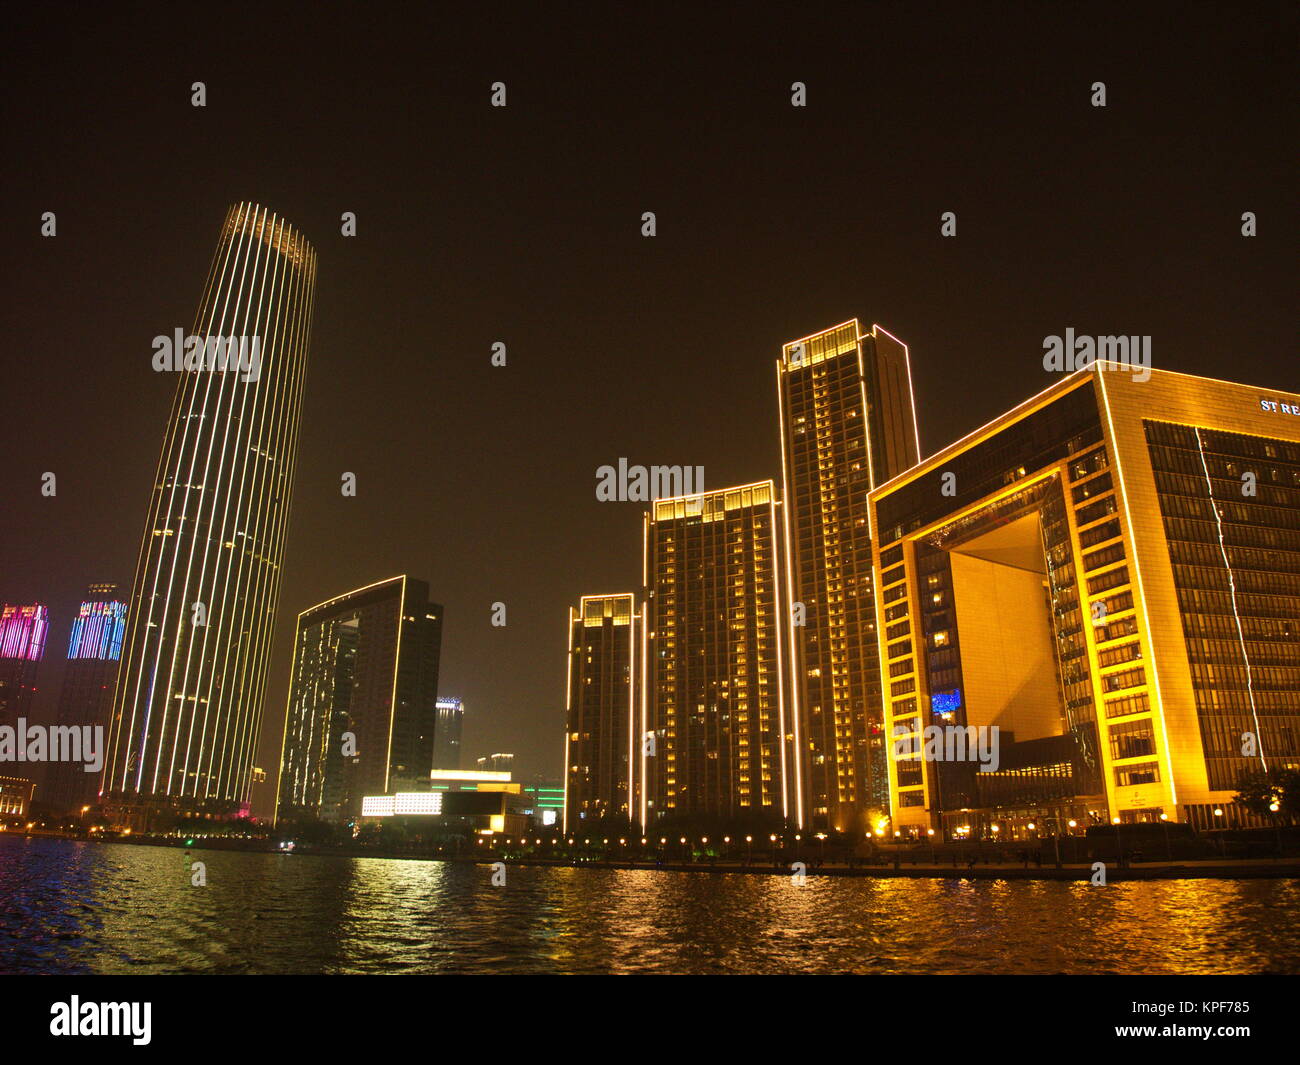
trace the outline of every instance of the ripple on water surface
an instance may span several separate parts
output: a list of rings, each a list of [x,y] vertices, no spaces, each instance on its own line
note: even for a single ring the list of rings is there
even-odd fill
[[[1300,972],[1300,884],[1287,880],[1186,880],[1118,883],[1105,888],[1058,882],[816,878],[796,887],[787,877],[511,866],[506,887],[492,887],[490,868],[432,862],[248,853],[0,837],[0,971],[12,973],[427,973],[450,972],[570,973],[659,972],[724,973],[870,972],[881,973],[1207,973]],[[206,864],[207,886],[192,887],[188,862]]]

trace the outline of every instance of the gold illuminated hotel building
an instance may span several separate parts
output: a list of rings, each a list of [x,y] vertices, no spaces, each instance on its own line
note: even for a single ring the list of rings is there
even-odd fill
[[[640,824],[650,827],[659,818],[675,815],[738,818],[790,817],[786,793],[789,721],[784,696],[786,662],[781,514],[772,480],[654,502],[645,520],[644,580],[646,588],[641,733],[653,733],[653,754],[643,742],[638,753]]]
[[[793,661],[791,690],[794,751],[789,782],[797,822],[815,829],[860,830],[870,809],[888,811],[889,797],[867,499],[868,490],[917,463],[919,450],[907,347],[877,325],[864,334],[854,318],[825,331],[785,344],[777,364],[782,440],[786,534],[789,546]]]
[[[606,821],[630,822],[635,818],[633,783],[637,737],[637,684],[640,648],[640,624],[633,593],[583,596],[578,607],[569,609],[569,638],[566,713],[564,831]]]
[[[999,827],[1002,839],[1102,822],[1178,820],[1204,827],[1246,819],[1232,802],[1240,772],[1300,765],[1300,395],[1160,371],[1145,380],[1119,365],[1077,372],[870,493],[886,727],[895,744],[888,767],[893,828],[904,836],[981,837]],[[933,725],[1001,728],[999,768],[985,774],[974,761],[926,757],[922,730]]]
[[[227,213],[190,335],[199,339],[236,338],[260,351],[256,374],[231,367],[180,372],[153,486],[130,600],[119,674],[109,723],[102,800],[121,823],[142,825],[156,812],[222,817],[248,812],[254,754],[259,734],[297,456],[317,265],[315,252],[301,233],[274,212],[250,203],[239,203]]]

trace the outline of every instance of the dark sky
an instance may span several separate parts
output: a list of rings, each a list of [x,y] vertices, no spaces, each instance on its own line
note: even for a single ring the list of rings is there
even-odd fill
[[[780,475],[773,363],[782,342],[855,316],[883,325],[910,345],[924,452],[931,452],[1046,386],[1042,338],[1058,333],[1151,335],[1155,366],[1281,388],[1300,388],[1294,339],[1296,5],[1038,5],[854,5],[842,8],[664,7],[641,16],[566,5],[306,6],[16,7],[6,11],[0,212],[4,363],[0,403],[7,457],[0,467],[0,601],[47,601],[56,617],[42,696],[55,692],[71,611],[90,580],[131,581],[174,381],[150,369],[153,336],[191,323],[226,206],[243,198],[265,203],[302,229],[319,250],[317,302],[294,503],[259,765],[276,768],[294,615],[323,598],[402,571],[426,579],[446,609],[442,691],[467,701],[466,755],[513,749],[522,772],[561,776],[566,608],[582,594],[634,589],[640,582],[641,505],[595,501],[596,467],[615,462],[704,465],[706,488]],[[941,212],[957,212],[957,238],[939,237]],[[41,212],[57,212],[58,237],[39,236]],[[508,107],[489,107],[489,85],[506,82]],[[358,474],[358,498],[340,496],[341,472]],[[341,212],[357,212],[358,237],[340,236]],[[1258,214],[1259,236],[1240,236],[1242,211]],[[641,212],[657,212],[658,236],[640,236]],[[807,83],[808,107],[789,105],[793,81]],[[193,81],[207,83],[207,108],[189,105]],[[58,473],[58,497],[40,496],[44,471]],[[1106,82],[1108,107],[1090,106],[1092,82]],[[508,603],[508,626],[489,625],[495,600]],[[490,366],[490,346],[507,343],[508,367]]]

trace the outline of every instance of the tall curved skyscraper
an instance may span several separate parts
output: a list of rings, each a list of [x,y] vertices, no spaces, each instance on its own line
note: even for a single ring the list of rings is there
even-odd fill
[[[246,810],[261,715],[295,470],[316,275],[316,253],[302,235],[273,212],[248,202],[228,210],[190,338],[175,337],[187,360],[180,367],[167,359],[169,338],[155,338],[154,369],[181,372],[154,484],[131,597],[128,627],[109,731],[101,800],[121,823],[143,827],[159,812],[227,816]]]

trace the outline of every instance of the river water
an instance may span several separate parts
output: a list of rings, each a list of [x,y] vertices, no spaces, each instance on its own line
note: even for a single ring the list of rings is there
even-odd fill
[[[1102,887],[1070,882],[809,878],[801,887],[785,876],[508,866],[504,886],[494,886],[490,867],[418,861],[177,849],[0,836],[0,971],[8,973],[943,973],[1133,973],[1138,974],[1300,972],[1300,882],[1288,880],[1197,880],[1124,882]],[[203,862],[207,884],[195,887],[190,862]]]

